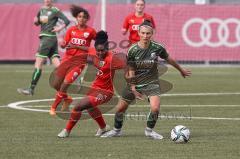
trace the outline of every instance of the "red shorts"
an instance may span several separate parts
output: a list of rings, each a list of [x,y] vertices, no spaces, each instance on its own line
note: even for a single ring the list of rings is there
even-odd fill
[[[64,80],[65,83],[73,83],[81,73],[84,68],[86,64],[86,59],[84,59],[77,57],[73,57],[68,59],[63,60],[58,68],[57,67],[56,73],[55,75],[60,79]]]
[[[97,88],[91,88],[91,89],[87,94],[88,97],[92,106],[95,107],[99,105],[103,104],[107,102],[112,98],[113,94],[113,92],[112,91],[104,90]]]

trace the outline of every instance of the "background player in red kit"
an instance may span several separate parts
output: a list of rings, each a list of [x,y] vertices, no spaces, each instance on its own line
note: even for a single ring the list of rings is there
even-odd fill
[[[95,48],[88,49],[90,57],[92,60],[94,65],[98,70],[96,77],[94,81],[91,86],[91,88],[88,92],[86,97],[81,100],[78,104],[76,104],[71,113],[70,119],[67,123],[66,128],[61,131],[58,135],[58,137],[63,138],[68,137],[72,129],[80,118],[83,110],[87,109],[92,118],[96,120],[101,128],[97,132],[96,136],[99,136],[106,132],[106,125],[101,112],[97,106],[107,102],[111,99],[114,93],[113,86],[113,79],[116,69],[120,69],[124,68],[125,64],[126,64],[125,55],[121,58],[120,58],[108,50],[108,37],[106,32],[101,31],[97,33],[95,44]]]
[[[138,42],[140,39],[138,33],[138,29],[139,25],[143,23],[145,19],[149,20],[153,25],[153,28],[155,28],[155,24],[154,20],[152,16],[146,13],[144,13],[145,3],[146,3],[145,0],[136,0],[135,5],[135,12],[130,14],[125,18],[122,30],[123,35],[126,35],[129,30],[129,38],[130,44],[129,46],[134,43]]]
[[[75,17],[77,21],[77,25],[69,28],[66,33],[64,41],[61,45],[61,47],[66,48],[66,51],[62,61],[61,62],[60,66],[56,69],[57,76],[56,80],[54,80],[52,85],[57,91],[55,98],[55,100],[51,107],[50,112],[51,116],[56,114],[56,109],[59,104],[62,100],[64,101],[64,105],[69,105],[72,101],[71,97],[67,95],[67,89],[71,83],[75,81],[76,79],[81,73],[85,66],[87,58],[87,51],[85,50],[81,50],[77,48],[76,47],[81,46],[89,47],[92,40],[95,39],[96,35],[96,31],[92,28],[87,25],[87,21],[89,20],[90,16],[88,12],[88,11],[83,8],[73,5],[71,8],[71,12],[73,16],[74,17]],[[68,47],[74,45],[75,47]],[[77,57],[79,58],[74,58]]]

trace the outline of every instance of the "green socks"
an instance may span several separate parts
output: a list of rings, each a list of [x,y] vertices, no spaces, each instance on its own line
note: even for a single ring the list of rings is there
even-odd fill
[[[153,129],[154,128],[156,123],[158,119],[158,116],[159,112],[150,112],[147,119],[147,127]]]
[[[39,80],[40,79],[42,70],[40,69],[36,69],[35,67],[32,77],[32,79],[30,88],[33,90],[34,90],[34,89],[37,84],[37,83]]]

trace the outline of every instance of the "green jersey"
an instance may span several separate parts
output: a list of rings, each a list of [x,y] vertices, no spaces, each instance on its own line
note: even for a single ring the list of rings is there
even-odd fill
[[[156,82],[158,82],[159,77],[158,72],[158,66],[159,62],[158,61],[158,57],[163,58],[161,59],[166,59],[168,58],[168,54],[163,46],[157,42],[151,41],[148,48],[144,49],[140,48],[138,44],[137,43],[131,46],[128,51],[128,66],[134,69],[135,71],[136,86],[144,86],[151,83]]]
[[[64,21],[64,22],[66,25],[67,26],[70,22],[67,18],[58,8],[54,7],[49,8],[45,7],[42,7],[38,13],[37,16],[38,20],[38,24],[42,25],[41,26],[41,31],[39,36],[56,36],[56,33],[52,31],[54,27],[58,21],[59,18]]]

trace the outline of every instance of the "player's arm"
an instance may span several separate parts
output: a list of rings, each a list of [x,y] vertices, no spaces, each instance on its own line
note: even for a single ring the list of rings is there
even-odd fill
[[[88,51],[89,47],[85,46],[83,46],[75,45],[70,43],[64,48],[69,49],[77,49],[85,51]]]
[[[37,27],[38,26],[41,24],[40,19],[40,11],[36,14],[38,15],[34,17],[34,23]]]
[[[56,15],[57,17],[61,19],[64,23],[54,27],[52,31],[54,32],[58,32],[65,28],[66,27],[70,24],[70,22],[66,16],[59,10]]]
[[[181,73],[182,77],[184,77],[184,78],[191,75],[191,71],[186,69],[183,69],[174,59],[169,56],[168,57],[166,60],[167,62],[175,68]]]
[[[129,81],[131,89],[136,98],[141,99],[139,100],[143,100],[144,99],[142,94],[137,91],[136,88],[136,80],[137,80],[135,76],[135,68],[134,68],[130,66],[128,66],[128,72],[127,74]]]
[[[129,28],[128,17],[126,17],[123,24],[122,30],[121,30],[123,35],[126,35]]]
[[[132,91],[136,98],[143,100],[143,95],[136,90],[136,88],[137,80],[135,74],[136,66],[134,55],[132,51],[131,53],[131,48],[128,52],[127,62],[127,66],[126,70],[125,77],[127,81],[130,85]]]
[[[164,59],[167,62],[180,72],[181,74],[184,78],[191,75],[191,71],[186,69],[184,69],[172,58],[171,58],[164,47],[160,47],[159,51],[158,51],[160,58]]]

